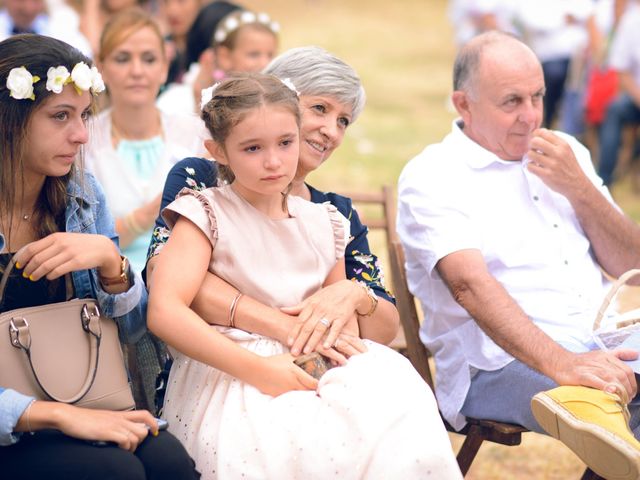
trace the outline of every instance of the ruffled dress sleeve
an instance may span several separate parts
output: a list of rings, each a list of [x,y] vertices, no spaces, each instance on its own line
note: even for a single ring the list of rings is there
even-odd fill
[[[162,215],[169,228],[173,228],[179,217],[182,216],[194,223],[207,237],[214,248],[218,237],[216,215],[213,207],[214,199],[212,189],[208,189],[201,191],[197,191],[184,187],[178,194],[175,200],[171,203],[162,211]]]
[[[335,251],[336,261],[344,257],[346,246],[349,242],[350,228],[350,223],[348,219],[338,211],[336,207],[328,202],[323,203],[323,205],[327,210],[332,228],[334,233],[335,247]]]

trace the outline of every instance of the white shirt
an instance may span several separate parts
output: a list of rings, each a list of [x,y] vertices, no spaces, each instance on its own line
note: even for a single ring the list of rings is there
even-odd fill
[[[200,71],[200,64],[193,62],[188,71],[184,74],[181,83],[171,83],[158,97],[156,101],[156,106],[162,111],[168,114],[181,114],[192,115],[197,111],[194,97],[193,86],[196,79]]]
[[[640,6],[637,2],[633,2],[627,8],[617,28],[611,48],[609,60],[609,66],[617,70],[630,73],[633,77],[636,84],[640,85]]]
[[[49,15],[44,14],[38,15],[31,26],[34,32],[38,34],[52,37],[65,42],[75,47],[88,57],[92,58],[92,52],[87,39],[79,30],[76,22],[74,23],[69,15],[67,10],[63,10]],[[0,10],[0,41],[5,39],[11,36],[14,23],[6,9]]]
[[[472,368],[490,371],[503,367],[513,359],[484,333],[466,311],[454,299],[435,268],[438,261],[449,254],[465,249],[475,249],[481,252],[491,274],[500,282],[536,325],[558,342],[588,343],[598,308],[606,293],[607,282],[592,255],[589,243],[568,200],[550,189],[536,176],[525,168],[527,161],[504,161],[468,138],[454,121],[451,133],[440,143],[429,146],[405,166],[399,180],[399,201],[397,229],[405,250],[409,288],[422,303],[425,319],[421,328],[421,339],[434,355],[437,367],[436,391],[443,416],[456,428],[464,427],[464,418],[459,413],[469,388]],[[595,173],[587,150],[572,137],[558,133],[568,141],[584,171],[609,201],[613,202],[607,190]]]

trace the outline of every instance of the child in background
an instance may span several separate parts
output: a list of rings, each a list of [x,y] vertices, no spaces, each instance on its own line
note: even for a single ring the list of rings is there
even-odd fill
[[[235,11],[225,17],[216,30],[213,41],[213,47],[215,58],[216,68],[213,72],[213,80],[218,81],[222,79],[230,72],[260,72],[274,57],[277,51],[278,43],[277,34],[280,28],[278,23],[271,20],[265,12],[257,14],[249,11]]]
[[[212,44],[199,56],[197,65],[190,67],[190,71],[184,77],[184,85],[169,87],[158,99],[159,108],[168,111],[195,112],[200,102],[200,93],[204,89],[226,77],[229,72],[260,72],[277,54],[279,24],[271,20],[267,13],[256,13],[246,10],[234,10],[218,22],[212,37]]]
[[[152,275],[148,327],[175,349],[175,362],[170,375],[164,410],[172,431],[194,457],[203,479],[228,478],[369,478],[461,478],[432,393],[403,356],[372,341],[359,341],[357,320],[351,326],[353,336],[348,346],[320,344],[317,349],[344,366],[329,370],[319,382],[295,365],[287,347],[273,338],[234,328],[234,312],[244,293],[274,308],[296,305],[317,290],[345,277],[344,254],[349,222],[330,204],[315,204],[287,194],[298,167],[300,114],[296,92],[275,77],[257,74],[227,79],[209,90],[212,98],[203,105],[202,117],[213,138],[204,143],[217,162],[226,184],[201,191],[185,190],[164,212],[173,231]],[[239,290],[230,308],[227,327],[210,326],[189,307],[208,269]]]

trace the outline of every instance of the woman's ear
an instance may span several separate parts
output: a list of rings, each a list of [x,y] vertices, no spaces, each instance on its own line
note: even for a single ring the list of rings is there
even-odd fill
[[[212,157],[216,162],[222,165],[228,165],[226,154],[222,145],[213,140],[209,139],[204,141],[204,145],[206,149]]]

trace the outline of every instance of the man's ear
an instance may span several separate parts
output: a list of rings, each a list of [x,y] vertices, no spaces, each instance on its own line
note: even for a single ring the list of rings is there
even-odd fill
[[[208,139],[203,142],[205,147],[212,157],[216,162],[222,165],[228,165],[228,163],[225,152],[223,147],[215,141],[211,139]]]
[[[466,92],[459,90],[453,92],[451,99],[454,106],[459,115],[461,116],[466,125],[470,119],[471,115],[470,108],[470,100],[468,95]]]

